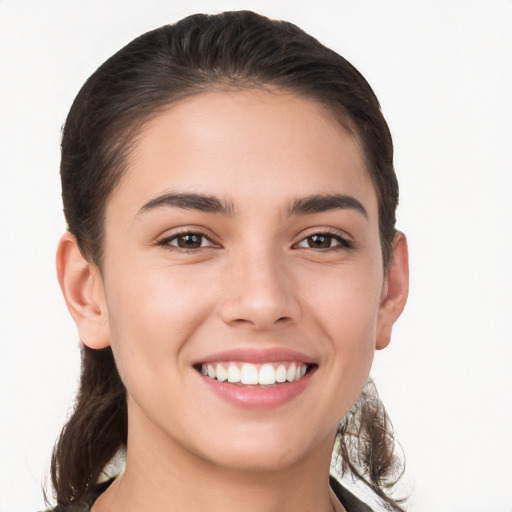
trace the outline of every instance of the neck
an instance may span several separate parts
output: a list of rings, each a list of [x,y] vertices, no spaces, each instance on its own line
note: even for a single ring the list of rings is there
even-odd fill
[[[300,460],[283,467],[262,470],[222,467],[191,452],[156,431],[146,436],[129,436],[125,471],[98,500],[93,507],[93,512],[143,512],[148,511],[169,512],[185,510],[189,512],[224,512],[232,510],[243,510],[249,512],[332,512],[334,508],[328,482],[332,447],[331,436]]]

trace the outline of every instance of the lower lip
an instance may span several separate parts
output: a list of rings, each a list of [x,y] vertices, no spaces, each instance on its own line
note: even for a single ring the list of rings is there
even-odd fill
[[[279,407],[291,401],[301,393],[306,387],[310,380],[312,372],[308,372],[305,376],[296,381],[283,383],[265,387],[247,386],[231,384],[227,382],[220,382],[214,379],[199,374],[206,385],[223,400],[237,407],[249,409],[267,409]]]

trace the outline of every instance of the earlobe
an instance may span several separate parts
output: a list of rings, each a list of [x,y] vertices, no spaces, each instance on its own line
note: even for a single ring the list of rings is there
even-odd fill
[[[98,267],[84,258],[79,248],[75,237],[67,231],[59,242],[56,259],[58,280],[68,308],[78,328],[80,338],[83,344],[93,349],[101,349],[110,345],[108,314],[102,279]]]
[[[403,310],[407,300],[409,284],[408,251],[406,236],[402,232],[397,232],[392,243],[392,251],[390,265],[385,278],[379,312],[377,330],[376,348],[379,350],[385,348],[389,344],[393,325],[399,317]]]

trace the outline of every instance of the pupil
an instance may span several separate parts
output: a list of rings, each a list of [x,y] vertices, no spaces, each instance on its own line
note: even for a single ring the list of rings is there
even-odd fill
[[[314,235],[310,237],[309,238],[309,246],[313,248],[329,248],[331,245],[331,238],[330,236],[322,235]]]
[[[201,245],[201,235],[189,234],[181,236],[178,240],[178,246],[182,248],[199,248]]]

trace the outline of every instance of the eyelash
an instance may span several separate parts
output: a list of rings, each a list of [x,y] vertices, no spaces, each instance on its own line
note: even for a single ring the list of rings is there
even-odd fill
[[[157,242],[157,246],[163,246],[171,250],[182,252],[190,253],[194,253],[200,251],[206,247],[220,247],[211,238],[204,234],[200,232],[190,230],[186,230],[181,232],[176,233],[171,236],[163,238]],[[188,236],[193,236],[197,237],[201,239],[201,245],[200,247],[189,248],[179,247],[178,245],[174,245],[170,242],[176,241],[181,238]],[[202,244],[206,240],[212,245],[204,246]]]
[[[188,253],[196,253],[207,247],[219,248],[219,246],[209,237],[203,233],[190,230],[186,230],[181,232],[176,233],[157,242],[157,246],[163,246],[171,250]],[[328,252],[335,251],[350,250],[355,247],[354,243],[340,235],[341,234],[328,231],[322,231],[313,233],[303,238],[296,244],[294,244],[293,248],[309,249],[318,250],[318,252]],[[325,237],[338,242],[336,245],[325,248],[319,247],[301,247],[300,244],[305,242],[314,237]],[[199,247],[187,248],[172,244],[171,242],[176,241],[182,237],[186,237],[187,236],[194,236],[201,239],[201,244]],[[202,244],[205,240],[209,242],[210,245],[204,246]]]
[[[324,237],[332,239],[338,242],[336,245],[325,248],[316,248],[320,252],[341,251],[354,249],[355,244],[351,241],[337,233],[330,231],[321,231],[319,232],[315,232],[300,240],[294,247],[299,247],[299,243],[300,244],[314,237]],[[305,249],[316,249],[313,247],[302,247]]]

